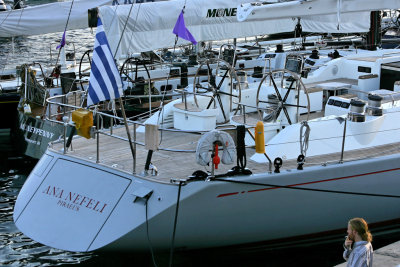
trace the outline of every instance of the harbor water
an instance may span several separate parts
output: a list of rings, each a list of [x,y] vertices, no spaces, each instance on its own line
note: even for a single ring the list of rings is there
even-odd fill
[[[8,137],[0,136],[1,159],[0,170],[0,266],[61,266],[65,265],[98,266],[168,266],[170,261],[170,252],[168,251],[151,255],[150,251],[146,253],[108,253],[100,251],[88,252],[68,252],[48,247],[38,243],[25,236],[16,227],[13,222],[13,207],[19,191],[34,165],[32,161],[10,152],[10,143]],[[343,262],[342,255],[342,244],[348,222],[343,222],[343,236],[330,236],[312,244],[303,244],[274,247],[274,246],[251,248],[221,249],[213,249],[183,252],[175,251],[173,255],[173,266],[298,266],[333,266]],[[12,69],[19,65],[26,63],[38,62],[48,67],[55,63],[57,55],[55,48],[60,40],[62,33],[53,33],[37,36],[6,38],[0,38],[0,72],[6,69]],[[75,44],[76,59],[78,63],[84,52],[92,48],[95,30],[84,29],[80,30],[68,31],[66,40]],[[400,231],[396,231],[394,226],[380,233],[373,233],[375,237],[373,244],[375,249],[400,240]],[[52,1],[32,1],[25,4],[32,4],[47,3]]]
[[[63,33],[51,33],[38,36],[31,36],[8,38],[0,38],[0,73],[8,69],[12,69],[20,65],[25,64],[39,63],[43,65],[43,67],[54,67],[57,60],[58,52],[56,48],[60,41]],[[66,37],[66,41],[72,44],[68,45],[67,52],[71,52],[75,50],[75,56],[78,65],[82,56],[85,52],[93,47],[95,28],[93,31],[89,28],[85,29],[67,31]]]

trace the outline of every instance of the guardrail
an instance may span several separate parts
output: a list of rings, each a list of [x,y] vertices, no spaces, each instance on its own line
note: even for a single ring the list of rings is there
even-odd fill
[[[91,109],[94,113],[96,124],[96,126],[92,128],[96,138],[96,162],[98,163],[100,158],[101,136],[102,135],[117,139],[125,142],[129,142],[128,138],[118,135],[114,131],[115,128],[114,123],[118,125],[122,125],[124,119],[116,115],[103,112],[98,109]],[[65,125],[65,130],[69,124],[70,126],[71,115],[74,110],[81,108],[81,105],[76,105],[66,104],[67,95],[59,95],[46,99],[49,107],[53,106],[62,107],[64,120],[60,121],[54,118],[60,113],[51,114],[51,112],[47,113],[46,120]],[[345,160],[345,155],[346,151],[345,147],[346,139],[350,137],[359,135],[361,134],[350,134],[346,131],[348,118],[344,115],[328,119],[326,120],[336,120],[340,119],[344,122],[341,134],[339,133],[333,137],[321,137],[317,139],[309,139],[308,142],[326,140],[334,138],[339,139],[341,138],[339,154],[335,154],[336,158],[332,158],[332,161],[318,162],[324,165],[328,163],[343,163]],[[129,119],[127,119],[126,122],[133,132],[133,138],[132,142],[134,146],[134,153],[132,154],[133,168],[134,174],[136,171],[136,154],[137,146],[145,146],[144,142],[138,141],[137,136],[137,126],[145,126],[142,122]],[[176,132],[199,135],[205,133],[205,131],[185,131],[167,128],[159,128],[158,131],[163,132]],[[196,151],[192,149],[177,149],[160,146],[158,150],[171,152],[184,153],[195,153]],[[373,156],[382,155],[382,151],[376,151],[372,153],[370,152],[363,154],[356,155],[357,159],[375,157]],[[53,142],[55,143],[64,142],[64,153],[68,153],[68,149],[66,145],[67,136],[67,131],[64,131],[63,140]],[[272,163],[268,156],[268,146],[282,145],[279,143],[267,145],[267,151],[265,155],[268,160],[269,172],[272,172],[271,167]],[[80,103],[78,95],[83,93],[77,91],[69,95],[71,99],[75,99],[76,103]],[[221,130],[228,131],[236,131],[236,126],[225,124]],[[104,125],[105,120],[113,121],[107,129]],[[398,110],[389,111],[389,113],[400,112],[400,106]],[[392,132],[400,131],[400,128],[394,128]],[[393,146],[393,151],[387,153],[399,153],[397,152],[393,152],[395,148]],[[356,158],[346,158],[348,160],[354,160]],[[247,131],[250,131],[251,127],[249,125]],[[246,146],[248,149],[254,146]],[[375,131],[379,133],[379,129]],[[371,134],[369,132],[364,134]],[[311,163],[314,165],[318,163]]]

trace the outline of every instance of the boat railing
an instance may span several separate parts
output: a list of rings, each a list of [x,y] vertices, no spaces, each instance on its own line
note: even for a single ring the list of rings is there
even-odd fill
[[[84,91],[79,90],[73,91],[68,93],[64,95],[57,95],[50,97],[46,99],[47,107],[47,111],[45,114],[45,119],[54,123],[63,124],[65,120],[70,119],[71,113],[75,110],[82,108],[81,101],[83,94],[84,96]],[[66,116],[68,118],[62,118]]]
[[[400,141],[386,142],[372,146],[367,146],[349,150],[346,149],[350,138],[361,139],[369,135],[373,136],[380,133],[384,133],[388,135],[397,136],[400,132],[400,127],[394,127],[390,129],[382,129],[378,128],[367,132],[353,132],[348,130],[349,126],[348,125],[351,120],[348,114],[338,116],[332,116],[323,120],[326,122],[333,121],[337,121],[342,125],[342,129],[336,134],[332,134],[325,136],[318,136],[310,137],[310,135],[304,138],[306,145],[313,143],[326,143],[334,141],[338,149],[331,153],[313,156],[307,156],[305,162],[305,166],[337,164],[362,159],[366,159],[396,153],[400,153]],[[266,147],[266,152],[268,155],[268,147],[272,148],[278,146],[285,146],[294,142],[275,142],[273,143],[269,143]],[[400,113],[400,105],[399,108],[392,111],[385,112],[385,114],[396,113]],[[312,126],[310,126],[311,133],[313,129]],[[300,133],[300,138],[302,138],[302,133]]]
[[[168,62],[162,61],[159,62],[158,61],[148,64],[148,70],[152,70],[160,68],[162,69],[167,67],[171,67],[173,65]],[[129,66],[127,69],[128,72],[139,72],[146,71],[146,68],[142,66],[135,67],[133,66]]]
[[[365,134],[375,134],[386,130],[377,129],[366,133],[354,133],[347,130],[349,118],[347,114],[330,118],[324,118],[325,121],[335,120],[340,122],[342,126],[337,133],[333,135],[312,137],[308,136],[303,141],[309,143],[325,142],[334,140],[338,148],[328,157],[307,157],[303,163],[288,159],[286,164],[292,164],[290,168],[301,163],[305,166],[334,164],[346,162],[362,158],[370,158],[383,155],[389,153],[400,153],[399,146],[400,142],[391,144],[386,150],[378,149],[372,147],[368,149],[361,149],[351,154],[346,150],[347,140],[351,137],[356,138]],[[131,171],[136,174],[137,166],[137,155],[138,147],[142,147],[142,151],[147,149],[143,133],[139,139],[137,131],[139,127],[146,127],[141,121],[137,121],[130,119],[126,119],[130,134],[132,134],[131,141],[124,129],[123,125],[124,119],[116,114],[110,114],[97,109],[92,109],[96,127],[92,127],[96,149],[91,151],[95,153],[95,162],[99,163],[105,157],[100,154],[103,145],[107,138],[120,141],[125,143],[124,147],[128,147],[127,144],[131,143],[133,147],[133,152],[131,156],[132,164]],[[82,107],[79,105],[68,104],[62,101],[63,96],[55,96],[47,100],[50,105],[62,106],[65,113],[61,122],[49,116],[47,119],[54,122],[64,124],[65,129],[70,125],[72,111]],[[182,134],[186,134],[198,136],[193,138],[192,144],[197,143],[199,137],[208,131],[199,131],[181,130],[160,126],[156,129],[161,133],[177,133],[177,138],[181,138]],[[168,143],[159,142],[157,150],[166,152],[183,153],[189,153],[193,154],[196,152],[195,145],[188,148],[170,147]],[[264,156],[268,159],[267,162],[268,171],[272,173],[272,162],[270,158],[269,150],[274,146],[286,145],[290,143],[268,143]],[[64,134],[63,138],[52,143],[49,145],[63,144],[63,153],[68,153],[73,151],[72,146],[69,148],[67,144],[68,133],[66,129]],[[236,126],[225,124],[216,129],[232,132],[236,130]],[[400,131],[400,127],[388,130],[393,131],[393,135],[397,135]],[[253,137],[252,131],[253,127],[248,127],[247,132]],[[254,149],[254,144],[245,146],[249,149]],[[400,112],[400,107],[399,110],[390,111],[390,113],[396,112]],[[308,152],[299,150],[299,155],[302,152]],[[260,164],[265,166],[265,163],[258,163]],[[294,141],[298,143],[299,139]],[[298,145],[294,146],[298,149]],[[104,154],[108,153],[104,150]]]
[[[168,92],[161,94],[152,94],[151,96],[152,98],[167,97],[181,97],[182,95],[182,91],[185,91],[183,90],[175,89],[174,92]],[[149,98],[149,95],[145,95],[147,94],[143,95],[126,95],[125,94],[124,99],[132,99],[145,98]]]
[[[89,109],[93,112],[94,122],[95,126],[92,126],[91,133],[92,138],[96,139],[96,163],[100,162],[100,148],[102,144],[100,142],[101,138],[100,135],[106,136],[115,139],[130,143],[132,143],[135,153],[136,149],[136,146],[146,146],[145,142],[141,141],[137,139],[137,128],[141,126],[145,128],[145,124],[139,121],[136,121],[131,118],[127,118],[125,122],[124,118],[116,115],[115,113],[109,114],[98,109],[93,109]],[[69,95],[57,95],[47,99],[48,106],[49,108],[46,114],[45,119],[54,123],[61,124],[65,126],[64,136],[59,140],[49,143],[50,146],[57,143],[63,142],[64,146],[63,153],[68,153],[68,140],[69,138],[67,128],[74,125],[72,122],[72,112],[79,109],[82,109],[82,105],[76,105],[67,103],[66,98],[73,96],[77,103],[81,103],[78,96],[85,93],[81,91],[69,92]],[[181,130],[169,128],[158,127],[159,132],[181,133],[195,135],[199,135],[209,131],[185,130]],[[178,149],[160,146],[156,149],[163,151],[185,153],[195,153],[196,149]],[[118,134],[115,129],[122,129],[124,123],[126,123],[132,133],[133,139],[130,140],[125,131],[118,131]],[[219,125],[218,129],[223,129],[224,131],[235,130],[235,127],[231,125]],[[136,168],[135,164],[136,160],[136,154],[133,152],[133,163],[134,161],[133,172],[135,173]],[[51,109],[62,110],[62,113],[51,113]]]
[[[392,51],[394,52],[383,53],[382,56],[383,57],[394,56],[398,56],[400,53],[400,52],[396,51]]]

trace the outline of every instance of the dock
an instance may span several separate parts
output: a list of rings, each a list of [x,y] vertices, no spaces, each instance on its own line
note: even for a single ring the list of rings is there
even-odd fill
[[[374,251],[373,264],[373,266],[379,266],[396,267],[400,267],[400,241],[391,244],[384,247],[378,249]],[[334,266],[337,267],[346,267],[348,262],[344,262],[344,263]]]

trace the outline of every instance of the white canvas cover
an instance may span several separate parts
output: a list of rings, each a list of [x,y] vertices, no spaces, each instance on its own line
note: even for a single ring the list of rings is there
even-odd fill
[[[29,6],[21,9],[5,11],[0,12],[0,37],[8,37],[28,35],[35,35],[54,32],[63,32],[65,28],[70,10],[71,6],[71,1],[67,1],[65,2],[58,2],[34,6]],[[88,9],[104,5],[110,5],[113,0],[75,0],[71,12],[70,18],[68,24],[68,30],[86,28],[88,27]]]
[[[318,0],[295,0],[287,1],[283,0],[281,3],[267,4],[261,1],[254,1],[251,3],[242,3],[238,8],[238,21],[252,21],[269,19],[281,17],[293,16],[294,13],[297,16],[328,15],[336,12],[336,21],[341,21],[341,14],[350,13],[353,20],[358,20],[358,12],[366,12],[390,9],[398,9],[400,6],[400,0]]]
[[[175,36],[172,32],[177,19],[186,2],[184,17],[186,26],[197,41],[219,40],[293,31],[297,22],[295,13],[291,16],[278,19],[278,13],[274,18],[255,22],[248,21],[238,22],[237,17],[237,7],[242,3],[252,1],[234,0],[194,0],[190,1],[177,0],[154,3],[135,4],[129,16],[129,9],[123,9],[119,7],[105,6],[98,9],[112,50],[115,52],[122,34],[121,41],[117,55],[118,59],[122,55],[153,50],[166,47],[173,47],[175,40]],[[302,17],[301,22],[303,31],[331,33],[337,32],[337,16],[335,12],[330,15],[306,17]],[[358,13],[355,21],[353,15],[342,14],[340,32],[367,32],[369,28],[369,12]],[[188,43],[187,41],[179,39],[178,44]],[[126,29],[123,31],[126,23]]]

